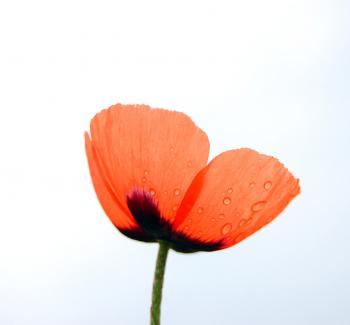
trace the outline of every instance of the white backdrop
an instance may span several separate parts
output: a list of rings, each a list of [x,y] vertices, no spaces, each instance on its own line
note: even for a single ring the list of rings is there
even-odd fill
[[[350,27],[349,22],[350,6],[348,1],[269,0],[227,1],[31,1],[0,1],[0,147],[0,325],[147,324],[156,246],[129,240],[114,229],[100,207],[91,184],[84,151],[83,134],[95,112],[116,103],[139,103],[183,111],[208,133],[211,143],[211,157],[229,148],[248,147],[278,157],[301,181],[302,192],[276,221],[235,247],[220,252],[185,255],[171,252],[166,275],[162,316],[164,325],[191,324],[249,325],[260,324],[350,324],[349,206],[350,160],[349,146],[350,98]]]

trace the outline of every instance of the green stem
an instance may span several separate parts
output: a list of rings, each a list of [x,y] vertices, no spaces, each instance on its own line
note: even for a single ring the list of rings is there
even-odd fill
[[[160,314],[162,295],[162,291],[165,269],[166,263],[169,247],[166,242],[159,241],[159,247],[154,277],[153,286],[152,298],[151,315],[151,325],[160,325]]]

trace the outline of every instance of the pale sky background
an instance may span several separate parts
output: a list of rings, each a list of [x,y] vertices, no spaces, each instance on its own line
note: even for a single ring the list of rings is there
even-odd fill
[[[350,1],[267,0],[224,1],[16,1],[0,1],[0,148],[0,325],[131,325],[148,324],[152,278],[157,247],[127,239],[114,229],[98,203],[89,176],[83,144],[83,133],[95,113],[115,103],[140,103],[186,112],[208,135],[211,142],[211,157],[229,148],[248,147],[278,157],[301,181],[302,192],[276,221],[236,246],[220,252],[186,255],[170,252],[165,281],[162,315],[163,325],[194,324],[211,325],[350,324],[350,204],[349,195],[350,173],[350,46]]]

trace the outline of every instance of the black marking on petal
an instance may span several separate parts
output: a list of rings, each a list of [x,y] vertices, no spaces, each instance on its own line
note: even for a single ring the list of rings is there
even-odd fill
[[[153,196],[148,192],[144,190],[133,189],[127,196],[127,204],[130,211],[138,224],[145,232],[150,234],[156,238],[160,238],[168,236],[170,232],[170,228],[168,222],[162,218],[156,202]]]
[[[120,229],[119,227],[119,231],[124,235],[132,239],[144,242],[157,242],[157,239],[153,236],[152,236],[137,228],[129,229]]]
[[[219,249],[222,247],[223,243],[220,239],[220,241],[214,241],[208,242],[202,241],[198,239],[192,238],[187,235],[182,233],[178,233],[174,232],[172,235],[170,242],[172,243],[170,245],[175,251],[185,253],[191,253],[201,251],[214,251]]]
[[[147,242],[164,241],[168,242],[169,246],[176,251],[184,253],[191,253],[201,251],[212,251],[220,249],[224,245],[222,241],[207,242],[192,238],[183,233],[174,231],[172,228],[172,224],[163,218],[162,217],[157,204],[153,196],[147,191],[134,188],[127,196],[127,204],[131,213],[141,229],[120,230],[123,234],[133,239]]]

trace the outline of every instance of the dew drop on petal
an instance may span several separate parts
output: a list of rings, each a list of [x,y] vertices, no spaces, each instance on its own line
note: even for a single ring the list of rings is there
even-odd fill
[[[268,181],[264,183],[264,188],[265,190],[269,190],[271,188],[272,184],[270,181]]]
[[[253,220],[251,217],[247,219],[247,225],[251,224]]]
[[[251,210],[254,212],[257,212],[263,209],[266,204],[266,201],[260,201],[255,203],[251,206]]]
[[[229,205],[231,203],[231,199],[229,197],[225,197],[223,200],[223,204],[225,205]]]
[[[219,219],[222,219],[220,220],[224,219],[225,215],[224,214],[220,214],[219,217]]]
[[[200,214],[203,212],[203,208],[201,207],[200,206],[197,210],[197,213]]]
[[[144,174],[145,176],[149,175],[149,171],[148,170],[144,170]]]
[[[189,228],[190,227],[186,226],[185,225],[184,230],[188,230]]]
[[[173,146],[171,146],[170,149],[171,152],[175,152],[173,151],[175,150]]]
[[[239,227],[242,227],[246,225],[247,224],[247,220],[245,219],[241,219],[239,223]]]
[[[192,219],[188,219],[187,222],[190,223],[192,222]]]
[[[181,191],[179,188],[176,188],[174,191],[174,195],[176,196],[180,195]]]
[[[149,188],[151,189],[149,191],[152,196],[155,196],[156,192],[153,188]]]
[[[211,220],[213,222],[216,220],[215,217],[212,217]]]
[[[145,183],[147,180],[146,176],[145,178],[144,176],[142,179],[142,183],[143,181]]]
[[[187,162],[187,167],[191,167],[192,166],[192,162],[190,161]]]
[[[178,205],[174,205],[172,208],[173,211],[176,211],[178,209]]]
[[[230,236],[228,236],[224,238],[224,242],[228,244],[232,242],[233,238]]]
[[[221,229],[221,233],[224,235],[228,234],[231,230],[232,228],[232,224],[230,223],[228,223],[224,225]]]
[[[241,241],[245,238],[245,234],[243,233],[241,233],[237,235],[234,240],[236,244],[237,243]]]
[[[273,219],[273,217],[268,217],[266,220],[266,224],[270,223]]]
[[[230,187],[227,191],[228,193],[232,193],[233,191],[232,187],[231,189]]]
[[[252,182],[248,185],[252,188],[255,186],[255,182]]]

